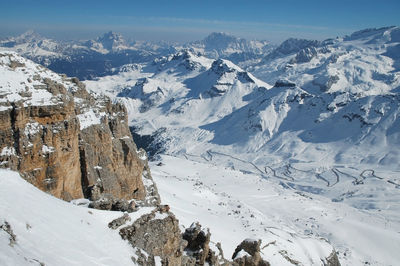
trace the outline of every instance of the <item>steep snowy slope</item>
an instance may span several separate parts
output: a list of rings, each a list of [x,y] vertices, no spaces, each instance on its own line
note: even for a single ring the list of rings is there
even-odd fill
[[[127,241],[123,241],[117,231],[111,229],[107,226],[110,221],[121,216],[121,212],[102,211],[80,207],[53,197],[41,191],[21,178],[18,173],[8,170],[0,169],[0,199],[2,203],[0,207],[0,264],[5,266],[18,265],[133,265],[131,257],[136,256],[134,250]],[[133,221],[144,214],[150,212],[152,208],[141,208],[138,212],[130,214]]]

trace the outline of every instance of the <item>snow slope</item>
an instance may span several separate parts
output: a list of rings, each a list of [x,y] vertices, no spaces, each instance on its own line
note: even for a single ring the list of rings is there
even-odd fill
[[[39,190],[20,177],[18,173],[8,170],[0,169],[0,214],[0,225],[9,224],[15,236],[15,243],[10,243],[10,234],[3,230],[0,231],[0,265],[6,265],[50,265],[133,265],[131,258],[135,251],[127,242],[122,240],[117,230],[112,230],[107,226],[110,221],[121,216],[121,212],[103,211],[81,207],[72,204],[55,198]],[[142,208],[137,212],[129,214],[133,220],[152,210],[150,208]]]
[[[342,265],[397,265],[400,260],[399,250],[400,246],[400,224],[387,219],[382,215],[375,215],[349,206],[342,202],[333,202],[326,198],[307,192],[302,192],[282,187],[277,181],[215,165],[200,163],[168,156],[162,156],[162,166],[157,161],[151,164],[152,174],[157,184],[163,202],[170,205],[172,210],[183,225],[188,228],[194,220],[198,220],[203,226],[210,228],[212,243],[221,242],[226,257],[231,256],[238,243],[246,238],[262,239],[262,256],[273,265],[292,265],[284,256],[298,261],[300,265],[321,265],[321,259],[328,256],[331,248],[326,239],[335,247]],[[400,200],[398,195],[393,200],[393,202]]]

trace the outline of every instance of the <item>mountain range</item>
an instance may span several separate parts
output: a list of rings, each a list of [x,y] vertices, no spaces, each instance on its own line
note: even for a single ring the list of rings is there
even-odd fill
[[[392,200],[397,198],[400,185],[398,162],[400,142],[400,71],[398,57],[400,46],[398,26],[360,31],[346,37],[319,41],[289,39],[266,54],[254,59],[253,63],[242,68],[227,59],[214,59],[203,51],[188,49],[146,63],[124,68],[112,75],[85,82],[90,90],[104,93],[125,104],[128,109],[132,130],[152,154],[167,154],[203,163],[213,164],[274,180],[278,185],[302,193],[323,196],[334,202],[341,202],[360,211],[382,215],[393,224],[399,224],[399,216],[395,213],[400,206]]]
[[[237,63],[253,59],[261,56],[272,47],[267,41],[249,41],[224,33],[212,33],[203,40],[184,44],[174,44],[163,42],[131,41],[126,41],[122,35],[114,32],[108,32],[92,40],[72,41],[58,41],[46,38],[33,31],[28,31],[17,37],[11,37],[0,41],[0,46],[8,50],[15,51],[26,57],[59,73],[64,73],[70,76],[75,76],[81,79],[91,79],[95,77],[107,75],[112,73],[113,69],[129,63],[142,63],[150,61],[158,57],[176,52],[182,49],[193,49],[206,55],[209,57],[216,58],[222,57],[227,58]]]
[[[259,235],[273,243],[273,234],[280,235],[279,244],[297,243],[289,251],[305,265],[318,256],[313,253],[304,257],[298,248],[307,237],[321,237],[328,240],[336,249],[340,261],[346,265],[370,264],[375,265],[393,265],[400,258],[392,252],[399,246],[400,215],[399,209],[400,170],[398,164],[400,157],[400,27],[391,27],[362,30],[347,36],[324,40],[289,39],[276,46],[266,41],[250,41],[223,33],[212,33],[203,40],[182,44],[175,44],[125,41],[121,35],[110,32],[93,40],[63,43],[43,38],[32,32],[1,41],[0,49],[16,51],[22,55],[45,65],[53,71],[83,78],[87,89],[94,94],[106,95],[115,102],[125,106],[128,113],[127,121],[136,144],[145,149],[152,160],[150,164],[162,198],[176,206],[177,216],[188,226],[189,220],[198,217],[202,224],[216,231],[216,239],[227,242],[229,253],[236,247],[225,237],[233,230],[255,238]],[[278,249],[264,256],[280,265],[290,262]],[[219,224],[217,215],[223,215],[226,224]],[[270,228],[284,227],[284,234]],[[289,237],[291,229],[296,234],[294,239]],[[193,214],[193,205],[201,215]]]

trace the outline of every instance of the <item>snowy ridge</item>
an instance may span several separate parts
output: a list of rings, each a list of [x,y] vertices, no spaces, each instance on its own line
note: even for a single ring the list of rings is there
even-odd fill
[[[62,103],[61,95],[55,95],[46,90],[46,85],[43,81],[47,78],[58,82],[66,88],[70,90],[74,89],[76,86],[72,81],[65,80],[59,75],[18,55],[17,53],[12,52],[0,51],[0,90],[1,96],[0,103],[6,105],[13,102],[24,100],[24,106],[33,105],[33,106],[44,105],[56,105]]]
[[[21,56],[14,52],[0,51],[0,111],[10,110],[13,104],[22,103],[23,107],[36,106],[51,106],[60,108],[72,101],[80,105],[80,112],[77,116],[80,122],[81,130],[95,124],[100,124],[101,119],[107,115],[99,110],[105,106],[104,99],[99,95],[92,93],[93,97],[97,100],[97,106],[85,106],[83,99],[77,96],[73,99],[67,95],[63,94],[62,91],[55,91],[51,92],[50,85],[53,81],[62,86],[70,92],[75,92],[79,90],[76,80],[60,75]],[[32,126],[25,129],[26,134],[30,134],[35,129],[33,124],[28,124]]]

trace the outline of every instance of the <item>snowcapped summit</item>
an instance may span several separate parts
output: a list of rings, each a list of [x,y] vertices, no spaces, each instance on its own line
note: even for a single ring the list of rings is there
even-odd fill
[[[102,44],[104,48],[108,50],[112,50],[121,49],[121,48],[126,46],[126,43],[121,34],[120,34],[110,31],[97,38],[96,41]]]
[[[154,59],[151,65],[157,69],[153,71],[158,71],[159,72],[163,71],[167,69],[170,71],[177,72],[175,71],[191,72],[195,70],[200,70],[200,69],[204,70],[210,67],[212,60],[205,57],[191,49],[183,49],[172,54]],[[152,71],[154,70],[147,70]]]
[[[315,40],[298,39],[294,38],[290,38],[286,40],[276,48],[264,58],[264,61],[269,60],[288,55],[299,52],[303,49],[320,46],[320,42]]]
[[[20,44],[30,42],[35,42],[45,39],[41,35],[36,32],[32,30],[29,30],[16,37],[13,37],[9,38],[9,41],[14,41],[16,45],[17,44]]]
[[[219,74],[227,73],[236,71],[240,71],[242,72],[244,71],[231,62],[227,60],[222,59],[218,59],[214,61],[211,67],[212,71]]]
[[[199,51],[207,57],[216,59],[221,58],[227,59],[237,64],[245,61],[260,57],[263,53],[269,50],[271,46],[268,41],[259,41],[253,40],[251,41],[231,35],[226,33],[220,32],[214,32],[209,35],[202,40],[189,43],[184,47],[195,49]]]
[[[94,40],[90,40],[85,43],[85,45],[89,48],[93,50],[104,54],[115,51],[126,49],[128,48],[126,43],[122,36],[122,35],[119,34],[111,31],[100,36]]]
[[[400,27],[396,26],[389,26],[391,27],[374,28],[366,29],[355,32],[350,35],[351,36],[345,36],[344,41],[353,41],[357,40],[364,41],[369,41],[369,43],[386,42],[399,42],[400,40]]]
[[[233,88],[246,87],[245,84],[247,84],[252,87],[265,85],[263,82],[259,81],[249,73],[243,70],[239,67],[231,62],[227,60],[221,59],[216,59],[212,64],[210,68],[206,71],[196,76],[185,81],[186,84],[190,89],[189,97],[211,97],[220,96],[224,94]]]
[[[229,34],[221,32],[214,32],[209,35],[205,38],[204,38],[203,42],[207,50],[222,50],[230,47],[234,47],[236,48],[246,40],[242,39],[241,39]]]
[[[15,51],[24,56],[30,58],[37,58],[37,60],[46,65],[46,64],[50,58],[56,58],[61,56],[59,52],[61,48],[59,43],[53,40],[45,38],[40,35],[34,31],[30,30],[16,37],[11,37],[3,41],[0,41],[0,45],[4,50]]]

